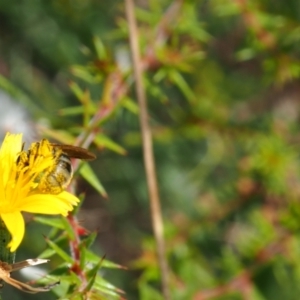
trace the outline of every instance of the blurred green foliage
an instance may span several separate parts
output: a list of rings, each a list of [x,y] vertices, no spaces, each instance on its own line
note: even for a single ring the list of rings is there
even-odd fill
[[[170,265],[172,299],[206,299],[297,300],[299,292],[300,266],[299,238],[300,218],[299,138],[300,68],[299,52],[300,26],[300,7],[298,1],[191,0],[187,1],[137,1],[136,13],[139,23],[140,43],[145,73],[144,81],[147,91],[164,218],[168,260]],[[125,291],[127,299],[162,299],[159,288],[160,280],[152,231],[143,164],[137,106],[133,89],[134,81],[130,61],[127,21],[124,17],[124,1],[52,1],[32,0],[13,4],[9,1],[0,0],[1,33],[0,54],[0,86],[26,107],[33,117],[41,134],[71,144],[81,133],[95,132],[93,147],[99,157],[91,166],[101,183],[95,180],[92,189],[79,180],[78,191],[87,193],[82,208],[82,222],[92,231],[100,229],[92,250],[101,257],[105,254],[107,259],[128,267],[128,271],[100,269],[101,277]],[[47,228],[30,223],[25,241],[19,255],[23,259],[40,254],[46,247],[41,240],[41,232],[47,232]],[[30,299],[55,299],[51,294],[30,296]],[[82,169],[81,176],[91,179],[91,170]],[[60,262],[58,258],[52,258],[52,269]],[[22,299],[23,295],[13,292],[13,299]],[[93,129],[88,125],[97,116]],[[105,200],[106,192],[110,200]]]

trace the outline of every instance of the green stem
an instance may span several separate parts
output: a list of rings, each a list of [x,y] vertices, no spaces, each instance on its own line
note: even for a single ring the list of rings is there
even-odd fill
[[[7,228],[2,220],[0,220],[0,261],[5,262],[9,264],[13,264],[15,261],[15,252],[11,252],[9,248],[8,249],[8,245],[11,240],[11,235]]]
[[[9,248],[8,249],[8,244],[11,240],[11,235],[5,225],[3,221],[0,218],[0,261],[5,262],[9,264],[13,264],[15,261],[15,252],[11,252]],[[0,285],[1,283],[0,290],[0,300],[2,300],[1,290],[3,286],[3,282],[4,281],[0,280]]]

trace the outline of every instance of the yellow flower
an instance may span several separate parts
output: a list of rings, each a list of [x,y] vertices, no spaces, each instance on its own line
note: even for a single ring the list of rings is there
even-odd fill
[[[39,189],[39,178],[55,165],[55,159],[52,154],[52,149],[50,145],[46,140],[45,146],[40,149],[40,153],[33,155],[33,153],[22,151],[22,134],[11,134],[7,133],[0,150],[0,216],[6,226],[12,237],[8,246],[11,252],[15,251],[23,239],[25,228],[24,220],[21,211],[33,213],[52,214],[58,214],[67,215],[79,201],[77,197],[65,191],[55,194],[45,191]],[[32,144],[32,147],[36,144]]]

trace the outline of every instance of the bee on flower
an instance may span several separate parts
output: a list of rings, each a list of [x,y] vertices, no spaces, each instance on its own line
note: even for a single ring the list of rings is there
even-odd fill
[[[32,144],[28,151],[23,151],[22,134],[11,134],[7,133],[0,149],[0,216],[11,236],[8,246],[11,252],[15,251],[22,241],[25,231],[25,224],[22,212],[38,213],[51,215],[58,214],[65,216],[78,204],[79,198],[64,190],[71,180],[72,174],[72,168],[70,159],[66,150],[56,144],[52,144],[45,139],[40,142]],[[82,148],[69,146],[73,148],[73,157],[89,159],[96,158],[93,154]]]
[[[25,230],[25,224],[22,212],[38,213],[51,215],[58,214],[65,216],[78,204],[79,200],[78,198],[65,190],[72,178],[73,172],[71,161],[71,157],[91,160],[95,158],[94,154],[82,148],[67,145],[51,144],[48,140],[44,139],[39,142],[32,143],[27,151],[23,149],[22,134],[11,134],[7,133],[1,146],[0,151],[0,288],[3,281],[21,290],[29,293],[33,293],[49,291],[57,283],[42,287],[34,287],[16,280],[10,277],[11,272],[24,268],[48,262],[48,260],[42,259],[30,259],[17,263],[14,262],[14,253],[20,244],[24,236]]]

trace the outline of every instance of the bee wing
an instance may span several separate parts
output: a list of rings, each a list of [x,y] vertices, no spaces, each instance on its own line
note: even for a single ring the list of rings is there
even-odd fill
[[[96,157],[96,155],[84,148],[76,146],[60,144],[51,143],[52,146],[55,147],[59,148],[66,154],[70,157],[72,158],[76,158],[86,160],[94,160]]]

